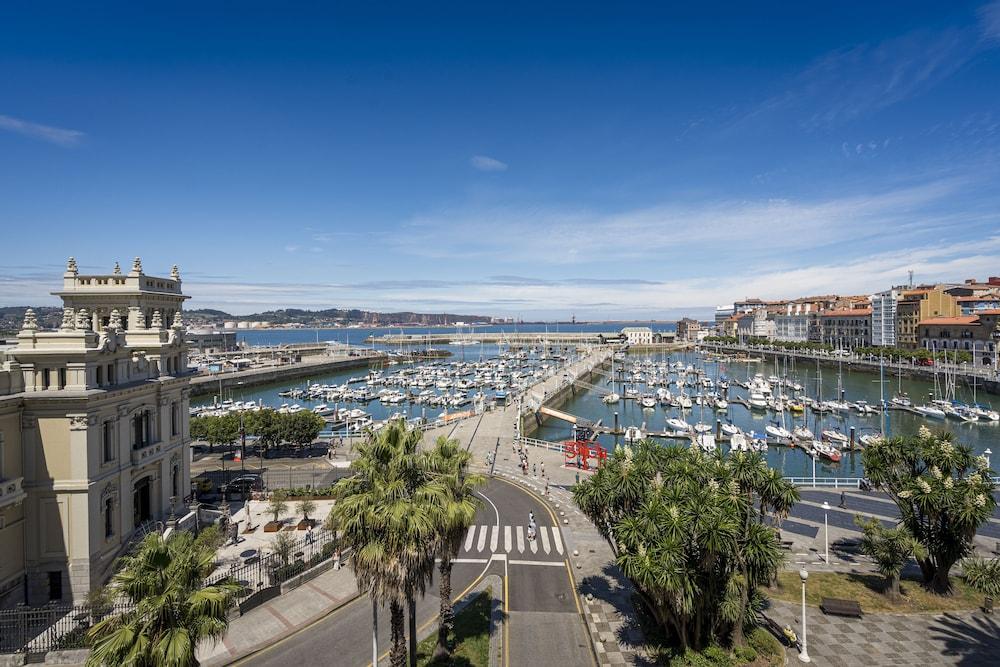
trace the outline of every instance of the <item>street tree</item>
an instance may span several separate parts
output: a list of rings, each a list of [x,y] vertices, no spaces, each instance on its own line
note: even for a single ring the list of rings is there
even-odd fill
[[[745,629],[753,625],[756,610],[764,603],[759,587],[772,579],[783,558],[776,530],[764,520],[778,507],[785,508],[795,492],[772,478],[760,454],[706,455],[696,448],[667,447],[648,441],[617,449],[590,478],[573,487],[574,500],[606,539],[623,573],[633,584],[647,610],[665,634],[673,639],[681,650],[700,650],[714,643],[744,644]]]
[[[350,550],[350,561],[360,589],[371,597],[374,611],[380,603],[388,604],[390,613],[390,662],[393,667],[403,667],[408,656],[404,629],[407,606],[410,612],[410,662],[415,665],[416,656],[415,597],[423,594],[433,571],[437,539],[434,506],[440,506],[443,488],[431,479],[416,448],[423,436],[420,431],[408,429],[403,421],[394,421],[357,446],[357,456],[351,465],[352,476],[339,480],[334,487],[335,502],[326,525],[340,533],[341,544]]]
[[[316,509],[316,503],[310,499],[304,499],[298,503],[298,511],[303,517],[306,522],[310,521],[309,514],[313,513]]]
[[[899,525],[888,529],[877,519],[873,517],[866,519],[861,516],[855,516],[855,522],[863,531],[861,551],[872,558],[878,571],[885,579],[885,591],[891,601],[898,602],[900,598],[900,580],[902,571],[910,557],[926,558],[927,550],[909,531],[905,525]]]
[[[969,446],[955,443],[952,433],[946,432],[934,433],[922,426],[917,435],[877,440],[863,451],[862,458],[867,477],[875,488],[885,491],[899,508],[902,524],[927,552],[917,559],[925,585],[932,591],[941,594],[953,593],[949,572],[955,564],[972,553],[973,541],[978,528],[990,517],[997,504],[993,494],[995,486],[992,482],[985,457],[975,456]]]
[[[281,437],[283,441],[302,447],[313,443],[325,426],[325,422],[322,417],[308,410],[303,410],[298,412],[279,415]]]
[[[228,580],[209,586],[203,586],[204,579],[214,570],[215,551],[210,546],[213,529],[208,529],[197,538],[186,532],[176,533],[165,540],[159,533],[147,534],[136,551],[121,558],[120,567],[109,585],[114,595],[130,603],[129,610],[103,618],[87,632],[93,648],[86,661],[88,666],[119,665],[170,665],[181,667],[197,665],[196,648],[200,642],[221,640],[228,626],[227,612],[240,588],[239,584]]]
[[[432,477],[443,486],[445,491],[435,506],[434,520],[436,525],[437,541],[436,549],[439,559],[439,588],[440,612],[437,643],[434,653],[435,660],[450,654],[449,636],[454,630],[454,615],[451,579],[454,559],[458,556],[464,536],[473,523],[481,503],[475,495],[475,491],[486,484],[485,476],[468,472],[468,467],[472,457],[471,453],[461,447],[458,441],[441,436],[425,457],[425,464]]]
[[[272,492],[265,511],[272,516],[273,522],[277,523],[279,519],[287,510],[287,493],[282,489],[277,489]]]

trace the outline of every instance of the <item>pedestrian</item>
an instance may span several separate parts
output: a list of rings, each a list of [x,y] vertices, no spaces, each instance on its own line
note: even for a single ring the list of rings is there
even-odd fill
[[[311,545],[314,541],[313,531],[311,525],[307,527],[305,537],[306,543]]]
[[[529,510],[529,525],[533,525],[535,521],[535,518],[532,510]]]
[[[541,465],[541,473],[544,478],[545,475],[545,465],[543,460],[540,465]]]
[[[542,495],[548,496],[549,494],[549,481],[546,479],[544,487],[544,494]]]
[[[532,465],[532,472],[533,476],[537,476],[537,463]]]
[[[580,478],[578,470],[575,474],[575,483],[578,484],[580,483]]]
[[[843,509],[846,509],[846,492],[842,491],[840,500],[839,507]]]

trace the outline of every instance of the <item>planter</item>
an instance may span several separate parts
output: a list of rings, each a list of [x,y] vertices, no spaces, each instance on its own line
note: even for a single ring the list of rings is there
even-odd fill
[[[297,525],[297,530],[306,530],[310,527],[315,527],[317,524],[317,520],[313,519],[307,519],[309,520],[302,519],[304,520],[299,521]]]
[[[264,527],[264,533],[270,533],[277,532],[281,530],[283,522],[279,521],[271,521],[266,523]]]

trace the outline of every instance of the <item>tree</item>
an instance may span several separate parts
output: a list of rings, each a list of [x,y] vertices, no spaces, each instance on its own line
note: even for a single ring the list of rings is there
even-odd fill
[[[191,421],[190,429],[192,438],[205,441],[209,444],[210,451],[214,451],[214,445],[224,445],[234,443],[239,436],[239,415],[228,413],[224,415],[211,415],[195,417]]]
[[[772,579],[783,558],[776,530],[765,521],[767,513],[784,506],[795,493],[786,480],[773,480],[761,455],[740,453],[727,457],[704,455],[698,448],[669,447],[646,441],[616,450],[589,479],[573,487],[574,500],[607,540],[623,573],[630,579],[651,616],[666,634],[676,641],[681,650],[701,649],[714,642],[729,641],[738,646],[744,643],[744,629],[754,624],[754,613],[764,602],[758,588]]]
[[[247,433],[255,435],[258,439],[258,445],[265,449],[278,445],[282,440],[282,426],[281,415],[272,409],[262,409],[262,410],[245,413],[244,418],[244,426]]]
[[[339,480],[334,487],[335,502],[327,525],[341,533],[341,544],[351,550],[350,562],[358,582],[359,589],[368,593],[374,605],[388,602],[390,613],[390,661],[393,667],[403,667],[407,652],[404,634],[404,605],[409,605],[412,612],[415,596],[423,593],[433,569],[436,540],[433,506],[440,506],[443,487],[430,479],[416,450],[423,433],[408,428],[403,421],[394,421],[357,447],[357,458],[351,464],[352,476]],[[415,619],[411,619],[411,637],[415,646]],[[415,650],[411,654],[411,662],[416,659]]]
[[[991,480],[985,457],[973,455],[970,446],[954,443],[952,434],[947,432],[934,433],[922,426],[917,435],[877,440],[863,451],[862,458],[867,477],[874,487],[887,492],[898,507],[901,515],[901,522],[926,551],[926,555],[917,558],[925,585],[938,594],[949,594],[953,591],[950,580],[950,572],[953,566],[972,552],[973,540],[979,526],[988,519],[997,503],[992,493],[995,487]]]
[[[165,665],[184,667],[198,664],[195,653],[198,643],[204,640],[218,641],[224,636],[228,623],[226,613],[241,586],[229,580],[203,588],[204,578],[213,571],[215,553],[201,536],[194,538],[190,533],[176,533],[166,540],[156,532],[144,537],[136,553],[121,557],[120,566],[110,585],[115,594],[132,604],[130,611],[106,617],[87,632],[93,646],[86,665],[134,665],[140,667]],[[212,528],[201,534],[210,536]]]
[[[271,551],[278,556],[284,566],[288,566],[292,552],[295,546],[295,540],[286,532],[278,532],[271,544]]]
[[[287,508],[287,493],[281,489],[276,489],[272,494],[265,511],[272,516],[273,522],[277,522],[280,516],[286,512]]]
[[[302,514],[304,520],[308,522],[309,520],[309,514],[314,512],[316,509],[316,503],[310,499],[306,499],[298,502],[298,510],[300,514]]]
[[[309,445],[314,441],[325,426],[325,422],[322,417],[310,411],[305,410],[297,412],[279,415],[281,440],[300,446]]]
[[[439,565],[440,578],[439,585],[440,613],[437,645],[434,652],[435,659],[449,654],[451,649],[448,638],[454,627],[454,611],[452,601],[451,577],[453,566],[453,559],[457,557],[464,537],[469,527],[474,523],[476,514],[481,504],[473,493],[487,482],[482,475],[468,473],[468,467],[472,455],[460,446],[458,441],[441,436],[426,457],[425,464],[430,473],[445,489],[436,508],[435,519],[438,540],[436,548],[440,560]]]
[[[858,515],[854,521],[863,531],[861,551],[871,557],[881,575],[886,578],[885,585],[886,592],[891,601],[896,602],[900,599],[900,579],[903,568],[910,557],[926,558],[927,554],[926,548],[910,534],[905,525],[899,525],[893,528],[885,528],[879,520],[873,517],[867,520]]]

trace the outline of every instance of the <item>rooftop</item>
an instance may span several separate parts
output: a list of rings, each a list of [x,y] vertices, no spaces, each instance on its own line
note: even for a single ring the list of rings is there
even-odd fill
[[[819,314],[823,317],[850,317],[869,316],[873,313],[871,308],[860,308],[856,309],[850,309],[832,310],[824,311]]]
[[[980,324],[978,315],[970,316],[944,317],[932,318],[921,320],[918,324],[923,326],[930,325],[973,325],[977,326]]]

